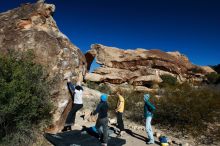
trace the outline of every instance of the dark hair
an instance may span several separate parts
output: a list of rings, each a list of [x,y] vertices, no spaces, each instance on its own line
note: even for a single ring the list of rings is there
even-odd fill
[[[77,90],[82,90],[84,89],[80,86],[78,85],[74,88]]]

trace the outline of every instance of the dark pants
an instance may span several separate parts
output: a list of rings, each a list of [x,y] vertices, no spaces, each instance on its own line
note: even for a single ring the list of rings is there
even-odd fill
[[[73,102],[72,107],[72,108],[68,114],[65,124],[65,126],[70,126],[74,124],[75,122],[75,120],[76,112],[83,107],[83,104],[74,104]]]
[[[101,138],[101,142],[104,143],[106,143],[107,145],[108,139],[108,118],[106,117],[107,118],[98,119],[100,118],[97,119],[96,124],[95,126]],[[100,127],[101,129],[101,126],[103,131],[101,131]]]
[[[119,127],[120,131],[124,131],[124,127],[123,118],[122,120],[123,113],[119,112],[117,112],[117,119],[118,129]]]

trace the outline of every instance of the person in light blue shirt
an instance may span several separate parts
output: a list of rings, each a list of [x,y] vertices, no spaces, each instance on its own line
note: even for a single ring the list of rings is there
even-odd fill
[[[154,144],[154,140],[153,133],[151,125],[151,121],[153,116],[153,111],[155,111],[155,109],[156,109],[154,105],[150,103],[149,98],[150,98],[150,94],[145,94],[144,97],[144,103],[145,101],[144,110],[144,117],[146,120],[146,130],[149,140],[147,143],[148,144]]]

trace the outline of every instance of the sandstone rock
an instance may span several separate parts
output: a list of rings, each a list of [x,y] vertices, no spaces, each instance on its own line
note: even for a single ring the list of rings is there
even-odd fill
[[[96,90],[91,89],[87,87],[85,87],[83,86],[84,91],[83,94],[83,98],[86,98],[92,100],[90,99],[94,99],[98,101],[99,99],[100,101],[100,97],[102,93]]]
[[[130,129],[132,129],[138,131],[145,131],[145,127],[144,126],[140,126],[135,124],[132,124],[132,123],[126,126]]]
[[[181,141],[178,139],[174,139],[173,138],[172,143],[177,145],[181,145]]]
[[[64,73],[64,79],[67,79],[71,77],[72,76],[72,72],[70,71],[68,71]]]
[[[85,79],[91,81],[95,82],[99,82],[103,81],[103,76],[99,75],[100,74],[89,73],[88,75],[87,73]]]
[[[177,52],[165,52],[158,50],[149,50],[143,49],[129,50],[125,50],[113,47],[110,47],[99,44],[94,44],[89,51],[85,54],[88,66],[87,65],[89,71],[90,66],[95,57],[97,62],[101,67],[88,74],[86,80],[98,82],[107,82],[113,84],[121,84],[126,83],[137,86],[147,87],[152,89],[154,88],[158,88],[158,83],[162,82],[160,75],[171,75],[177,78],[180,83],[187,80],[192,79],[199,82],[203,80],[205,73],[212,72],[210,68],[206,68],[207,72],[201,67],[192,64],[186,56]],[[198,75],[199,72],[202,75]]]
[[[57,133],[62,126],[65,120],[68,112],[71,107],[69,95],[68,91],[66,87],[66,82],[62,79],[69,77],[77,79],[78,74],[85,74],[85,69],[83,72],[82,68],[86,68],[86,61],[85,57],[79,49],[74,45],[71,42],[62,32],[60,32],[51,14],[55,11],[55,6],[51,4],[47,4],[42,1],[32,4],[25,4],[18,8],[10,10],[6,12],[0,14],[0,53],[7,54],[8,51],[13,50],[20,52],[23,52],[31,49],[36,57],[34,61],[44,66],[45,69],[47,69],[48,75],[47,80],[52,82],[50,91],[51,99],[55,107],[54,111],[52,111],[53,115],[53,125],[51,125],[52,129],[49,129],[50,132]]]
[[[134,85],[138,86],[139,84],[139,86],[149,84],[149,87],[151,87],[154,85],[152,84],[157,84],[161,82],[162,82],[162,80],[159,76],[153,75],[150,75],[146,76],[141,76],[131,80],[130,82],[133,86]]]
[[[182,143],[181,146],[190,146],[189,143]]]
[[[172,146],[174,144],[170,138],[168,140],[168,144]]]
[[[159,132],[155,132],[154,135],[155,137],[159,138],[161,135],[161,133]]]
[[[89,122],[96,122],[97,118],[97,116],[91,116],[86,120]]]
[[[216,73],[217,72],[210,67],[208,66],[203,66],[201,67],[204,71],[205,72],[208,74],[212,73]]]
[[[114,117],[114,119],[109,118],[109,122],[110,124],[114,124],[118,122],[117,121]]]
[[[157,92],[157,89],[151,89],[147,87],[141,86],[136,86],[135,85],[134,90],[138,91],[149,92],[153,93]]]
[[[163,52],[159,50],[146,50],[142,49],[134,50],[124,50],[112,47],[109,47],[98,44],[96,44],[91,46],[92,49],[88,52],[87,53],[87,54],[91,54],[91,56],[96,57],[97,61],[97,63],[99,63],[105,66],[114,68],[133,69],[138,67],[136,66],[148,66],[154,68],[158,68],[163,67],[165,68],[161,70],[167,70],[171,72],[175,72],[177,73],[186,71],[186,69],[190,69],[194,66],[186,59],[178,60],[180,58],[173,57],[175,56],[168,54],[170,53]],[[87,63],[90,64],[90,62]],[[171,67],[169,68],[166,67]]]
[[[92,111],[89,109],[84,109],[82,112],[82,114],[84,118],[84,120],[87,119],[87,121],[90,117],[90,115]]]

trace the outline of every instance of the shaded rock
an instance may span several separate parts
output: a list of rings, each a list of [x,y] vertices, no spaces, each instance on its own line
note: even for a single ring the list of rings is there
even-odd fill
[[[72,78],[75,83],[78,78],[78,75],[82,74],[85,75],[85,70],[81,69],[86,67],[86,61],[85,57],[79,49],[60,31],[55,22],[52,16],[55,10],[55,6],[52,4],[47,4],[42,2],[44,1],[39,1],[38,3],[21,5],[21,7],[13,9],[3,13],[0,13],[0,53],[7,54],[9,51],[14,50],[20,52],[24,52],[28,50],[32,50],[35,56],[35,62],[41,64],[47,70],[48,74],[47,80],[51,83],[51,88],[50,92],[51,98],[55,107],[53,112],[53,124],[49,130],[51,132],[57,132],[63,125],[64,121],[71,106],[70,102],[69,93],[66,87],[66,83],[63,79],[68,77]]]
[[[131,79],[130,82],[132,85],[139,86],[146,86],[151,88],[154,84],[158,84],[158,83],[162,82],[162,80],[159,76],[153,75],[150,75],[146,76],[141,76],[134,79]]]
[[[45,133],[44,136],[48,141],[54,145],[61,146],[100,146],[101,144],[101,142],[93,135],[91,135],[91,133],[84,131],[76,130],[71,131],[62,133],[53,134]],[[126,140],[109,136],[108,145],[113,146],[120,146],[125,145],[126,141]]]

